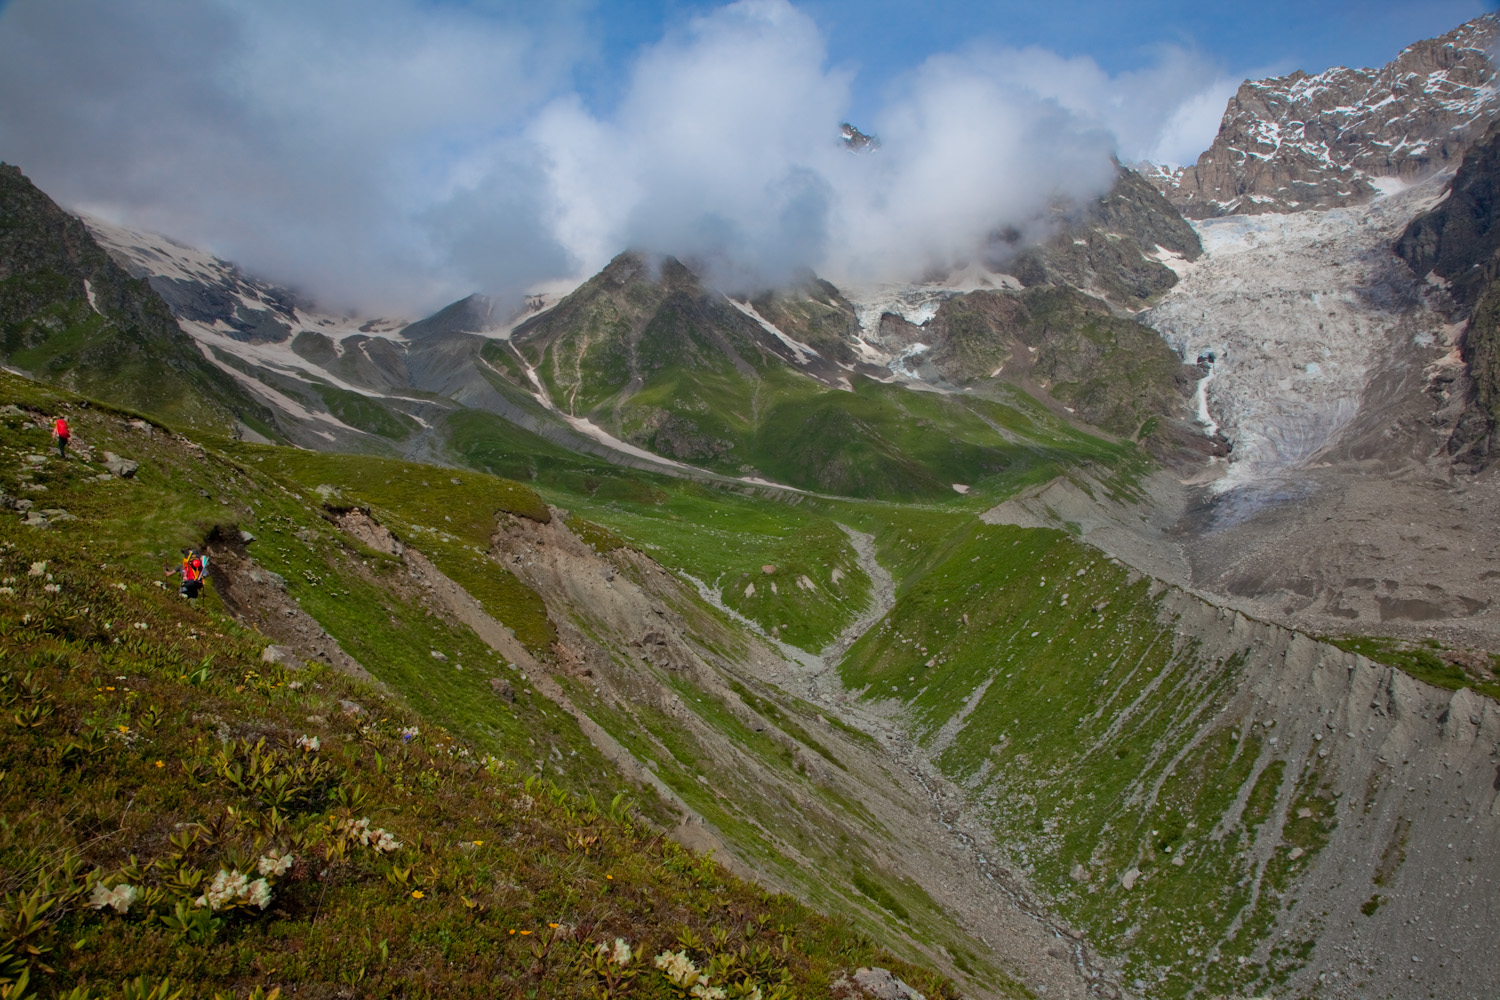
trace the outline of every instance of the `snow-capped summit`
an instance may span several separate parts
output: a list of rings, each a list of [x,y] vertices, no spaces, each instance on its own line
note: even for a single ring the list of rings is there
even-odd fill
[[[1500,33],[1500,14],[1489,14],[1471,20],[1441,37],[1414,43],[1380,70],[1336,67],[1314,75],[1299,71],[1284,77],[1244,82],[1229,103],[1214,142],[1192,167],[1148,172],[1148,176],[1189,219],[1325,208],[1365,202],[1380,193],[1390,193],[1438,170],[1454,167],[1500,111],[1492,52]]]

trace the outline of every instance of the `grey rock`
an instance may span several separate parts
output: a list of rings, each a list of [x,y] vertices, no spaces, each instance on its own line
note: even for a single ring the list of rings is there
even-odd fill
[[[304,666],[304,661],[290,647],[272,644],[266,647],[261,654],[261,661],[265,663],[276,664],[288,669],[299,670]]]
[[[240,538],[243,543],[248,545],[256,540],[256,536],[248,530],[241,530],[239,533]]]
[[[49,509],[31,510],[26,513],[22,523],[34,527],[46,527],[62,522],[77,520],[76,516],[72,515],[63,509],[53,508]]]
[[[365,709],[361,705],[351,700],[345,699],[340,701],[340,708],[346,715],[353,716],[358,716],[365,713]]]
[[[509,703],[514,703],[515,699],[514,689],[508,680],[504,678],[492,678],[489,683],[494,693]]]
[[[274,572],[267,570],[262,567],[257,566],[250,569],[247,574],[253,582],[273,587],[278,590],[285,591],[287,586],[285,578]]]
[[[113,476],[123,479],[134,477],[140,468],[137,461],[121,457],[110,451],[104,451],[103,456],[105,466]]]
[[[862,997],[871,1000],[925,1000],[925,996],[885,969],[876,967],[858,969],[851,975],[845,975],[832,984],[831,993],[842,1000],[855,1000]]]

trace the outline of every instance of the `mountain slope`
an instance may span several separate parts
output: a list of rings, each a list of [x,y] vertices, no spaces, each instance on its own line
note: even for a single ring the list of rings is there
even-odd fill
[[[1484,133],[1500,106],[1491,55],[1500,25],[1500,15],[1485,14],[1440,37],[1412,44],[1380,70],[1337,67],[1312,76],[1300,71],[1284,77],[1244,82],[1226,108],[1217,138],[1193,166],[1152,176],[1170,201],[1192,219],[1363,204],[1382,190],[1391,190],[1459,162],[1467,148]]]
[[[1176,210],[1147,180],[1131,169],[1120,166],[1118,179],[1110,191],[1082,209],[1063,206],[1060,231],[1041,245],[1026,249],[1001,265],[1027,287],[1046,285],[1084,290],[1127,309],[1140,309],[1176,283],[1176,273],[1163,262],[1163,255],[1194,262],[1203,251],[1197,234]]]
[[[1109,448],[1057,425],[1038,422],[1035,408],[945,392],[912,392],[879,367],[835,362],[774,325],[749,302],[739,302],[705,287],[682,263],[667,259],[656,268],[640,255],[625,254],[546,313],[517,327],[511,343],[560,409],[656,453],[731,475],[756,477],[823,492],[866,497],[941,496],[1029,466],[1036,446],[1074,448],[1103,457]],[[820,325],[835,357],[849,355],[849,307],[824,285],[811,285],[812,294],[785,293],[760,299],[779,318],[791,316],[799,333]],[[1014,427],[1032,447],[1017,444],[1010,430]]]
[[[82,223],[63,212],[14,167],[0,163],[0,354],[10,365],[118,404],[152,412],[184,426],[228,435],[245,425],[264,435],[278,436],[271,413],[208,361],[178,327],[166,305],[146,282],[131,279],[98,245]]]
[[[72,511],[39,527],[14,515],[14,497],[1,514],[0,697],[19,720],[0,732],[1,861],[11,890],[0,905],[0,987],[10,996],[142,996],[274,994],[489,997],[578,996],[628,983],[638,996],[671,996],[674,985],[652,957],[681,951],[711,986],[771,997],[823,994],[857,967],[879,964],[932,997],[955,997],[952,982],[876,948],[849,917],[829,919],[734,876],[710,858],[681,849],[657,824],[676,815],[645,783],[640,803],[625,798],[626,780],[567,713],[539,692],[556,686],[497,657],[528,654],[472,605],[466,618],[425,588],[463,594],[435,565],[464,560],[443,538],[391,548],[365,513],[323,507],[319,493],[265,471],[262,460],[279,450],[249,447],[245,462],[109,408],[0,373],[0,482],[45,480],[49,500]],[[33,464],[24,456],[47,445],[45,415],[60,412],[76,421],[81,447],[133,455],[140,468],[128,477],[109,475],[87,457]],[[523,485],[489,480],[443,509],[474,513],[473,496],[484,495],[483,532],[500,516],[549,517],[546,507]],[[213,583],[191,604],[161,585],[161,560],[186,541],[209,545]],[[238,620],[249,597],[279,643]]]

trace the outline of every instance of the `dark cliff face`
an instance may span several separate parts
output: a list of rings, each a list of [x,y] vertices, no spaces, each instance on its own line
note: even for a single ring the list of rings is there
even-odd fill
[[[1123,167],[1112,190],[1084,208],[1064,211],[1058,233],[1042,245],[1025,250],[1004,266],[1026,286],[1051,286],[1079,288],[1094,292],[1125,308],[1139,309],[1177,283],[1175,273],[1158,258],[1158,248],[1194,261],[1203,253],[1198,234],[1165,197],[1135,171]]]
[[[1500,420],[1500,123],[1496,123],[1469,152],[1453,180],[1448,197],[1434,209],[1412,221],[1393,248],[1420,278],[1439,279],[1448,289],[1459,315],[1468,313],[1468,323],[1460,344],[1471,383],[1471,404],[1459,422],[1446,448],[1459,466],[1478,469],[1491,465],[1500,453],[1495,431]]]
[[[1397,242],[1395,250],[1419,276],[1436,275],[1446,281],[1457,305],[1465,309],[1472,308],[1486,289],[1486,267],[1500,248],[1500,123],[1495,124],[1469,152],[1455,176],[1446,199],[1429,212],[1414,219]]]
[[[146,280],[132,278],[99,246],[82,222],[64,212],[14,166],[0,164],[0,358],[43,379],[122,405],[207,431],[230,432],[240,420],[264,434],[276,435],[269,412],[209,362],[177,324],[168,306]]]

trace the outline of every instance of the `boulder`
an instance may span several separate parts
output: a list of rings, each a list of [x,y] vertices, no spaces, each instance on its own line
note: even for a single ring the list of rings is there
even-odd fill
[[[104,451],[103,456],[104,464],[110,473],[117,478],[123,479],[135,477],[140,465],[137,461],[121,457],[110,451]]]
[[[489,683],[493,692],[500,697],[509,703],[514,703],[515,699],[514,689],[508,679],[502,678],[492,678]]]
[[[304,661],[290,647],[272,644],[266,647],[261,654],[261,662],[279,665],[287,669],[298,670],[304,666]]]
[[[273,587],[278,590],[286,591],[286,581],[281,575],[258,566],[254,566],[246,574],[252,582]]]
[[[831,984],[830,995],[838,1000],[925,1000],[925,996],[885,969],[876,967],[857,969],[853,974],[846,974]]]

